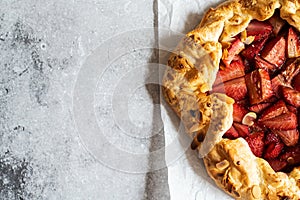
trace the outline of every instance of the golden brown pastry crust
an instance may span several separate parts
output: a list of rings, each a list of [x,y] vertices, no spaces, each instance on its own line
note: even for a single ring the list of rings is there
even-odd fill
[[[300,195],[299,187],[300,167],[294,168],[292,172],[288,174],[281,172],[274,172],[266,160],[254,156],[245,140],[241,138],[234,140],[224,139],[214,146],[213,150],[203,159],[208,173],[215,181],[218,186],[237,199],[267,199],[274,200],[288,197],[291,199],[299,199]]]
[[[170,57],[168,63],[169,68],[166,71],[163,80],[163,93],[166,100],[181,119],[186,128],[186,132],[193,138],[193,144],[198,150],[205,163],[208,173],[215,181],[218,186],[237,199],[279,199],[283,197],[287,197],[291,199],[300,199],[300,168],[296,168],[288,175],[280,172],[276,173],[265,160],[258,158],[253,155],[244,139],[240,138],[235,140],[222,139],[223,134],[229,129],[232,124],[232,116],[234,100],[222,94],[217,94],[207,95],[207,91],[211,90],[214,81],[217,73],[222,55],[222,48],[232,40],[232,37],[244,31],[252,19],[265,20],[271,17],[274,13],[275,9],[279,9],[281,17],[300,31],[300,1],[294,0],[229,0],[219,5],[217,8],[208,10],[201,22],[193,31],[187,33]]]

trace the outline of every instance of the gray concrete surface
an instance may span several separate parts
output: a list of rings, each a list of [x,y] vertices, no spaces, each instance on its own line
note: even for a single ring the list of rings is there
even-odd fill
[[[79,72],[87,57],[106,40],[120,33],[144,27],[152,27],[157,24],[156,3],[151,0],[116,0],[112,1],[100,0],[49,0],[45,1],[35,0],[1,0],[0,5],[0,143],[0,199],[7,200],[24,199],[62,199],[66,200],[107,199],[169,199],[166,169],[145,173],[128,173],[108,167],[92,156],[84,145],[76,128],[72,107],[74,86]],[[159,94],[157,87],[143,87],[132,97],[130,114],[133,122],[139,125],[148,124],[150,128],[155,123],[159,123],[159,110],[155,110],[150,102],[156,101]],[[163,137],[163,132],[158,133],[156,139],[127,137],[115,126],[110,127],[108,122],[107,127],[110,131],[108,137],[111,143],[134,153],[153,151],[164,146]],[[151,62],[155,63],[158,59],[154,50],[150,48],[135,52],[129,56],[119,60],[111,72],[107,72],[108,78],[122,72],[121,66],[130,67]],[[100,85],[98,89],[99,98],[95,109],[101,121],[110,113],[104,105],[105,95],[101,93],[101,88],[107,85]],[[154,28],[148,40],[155,46],[157,38]],[[149,166],[153,160],[162,158],[149,158]],[[144,36],[136,34],[137,41]],[[112,152],[102,152],[111,156]],[[140,109],[135,109],[138,102]]]

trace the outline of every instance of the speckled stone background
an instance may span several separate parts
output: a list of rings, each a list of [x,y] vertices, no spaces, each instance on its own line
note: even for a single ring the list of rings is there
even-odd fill
[[[49,0],[45,1],[35,0],[22,1],[18,0],[1,0],[0,5],[0,141],[0,200],[45,199],[83,200],[92,199],[169,199],[169,195],[166,169],[144,173],[126,173],[106,166],[93,157],[84,146],[81,141],[74,122],[72,107],[73,90],[79,70],[89,55],[106,40],[120,33],[139,28],[157,26],[157,2],[150,0],[116,0],[112,1],[100,0]],[[150,103],[145,106],[140,106],[141,110],[132,110],[133,122],[150,124],[157,123],[161,125],[159,113]],[[157,51],[150,48],[146,50],[139,51],[119,62],[126,62],[126,67],[140,63],[157,62]],[[159,102],[159,90],[157,86],[149,86],[141,89],[135,96],[132,102]],[[159,132],[154,139],[130,142],[141,144],[140,148],[133,151],[151,151],[164,146],[163,132]],[[157,43],[157,33],[154,28],[149,37],[155,47]],[[105,118],[106,110],[98,106],[98,116]],[[149,166],[151,163],[153,158],[149,158]],[[159,73],[154,69],[152,74]],[[143,37],[137,34],[135,38]],[[119,141],[115,137],[111,139]],[[154,158],[163,160],[165,158]]]

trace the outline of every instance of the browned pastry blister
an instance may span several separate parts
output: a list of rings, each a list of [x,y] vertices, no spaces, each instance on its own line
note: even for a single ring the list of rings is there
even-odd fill
[[[300,199],[300,168],[295,167],[289,174],[274,171],[266,161],[253,155],[246,141],[242,138],[232,140],[222,138],[223,134],[231,127],[233,121],[232,116],[234,100],[224,94],[208,94],[207,92],[212,89],[222,56],[222,47],[232,40],[234,36],[244,31],[252,19],[263,21],[271,17],[276,9],[280,9],[280,16],[297,29],[300,30],[300,1],[292,0],[234,0],[224,2],[214,9],[209,9],[199,25],[192,31],[187,33],[170,57],[168,62],[168,66],[163,79],[163,93],[166,100],[181,119],[186,128],[186,132],[193,138],[192,148],[197,149],[200,156],[204,158],[204,162],[208,173],[215,181],[218,186],[236,199]]]

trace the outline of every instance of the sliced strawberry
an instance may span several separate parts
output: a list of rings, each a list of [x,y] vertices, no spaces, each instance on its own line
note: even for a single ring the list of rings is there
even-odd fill
[[[237,131],[239,135],[239,136],[244,138],[248,136],[250,134],[249,127],[245,125],[238,123],[234,122],[233,125],[234,127]]]
[[[289,58],[293,58],[298,57],[300,56],[300,40],[294,28],[290,27],[288,32],[287,41],[287,53]]]
[[[300,92],[299,92],[288,87],[283,87],[283,86],[281,87],[282,95],[283,97],[286,102],[298,108],[299,106],[300,108]]]
[[[243,106],[237,103],[234,103],[233,106],[233,121],[241,123],[243,118],[248,112]]]
[[[281,171],[288,165],[287,161],[283,160],[275,159],[269,159],[267,160],[270,165],[275,172]]]
[[[273,28],[271,24],[267,22],[263,21],[252,20],[249,24],[247,28],[246,27],[247,35],[248,36],[255,36],[254,42],[260,40],[264,38],[267,38],[272,32]]]
[[[280,14],[276,15],[278,14],[274,14],[268,21],[269,21],[273,28],[273,33],[277,36],[280,31],[286,23],[279,15]]]
[[[282,35],[281,37],[277,37],[268,43],[266,45],[262,51],[261,53],[262,57],[263,58],[270,63],[276,65],[274,66],[279,67],[284,63],[285,59],[286,40],[285,39]]]
[[[274,71],[276,68],[276,66],[268,62],[259,56],[257,54],[255,57],[255,64],[256,68],[260,69],[264,69],[268,71]]]
[[[238,38],[236,38],[231,44],[229,48],[225,49],[224,48],[222,60],[225,65],[228,66],[229,66],[229,65],[236,55],[238,55],[245,47],[244,43]]]
[[[271,103],[259,103],[261,104],[256,104],[250,107],[249,106],[249,110],[254,112],[258,114],[260,113],[265,109],[271,105]]]
[[[264,132],[256,132],[252,134],[251,134],[247,137],[245,139],[247,142],[251,150],[255,156],[260,157],[262,156],[264,147]]]
[[[275,96],[271,96],[271,97],[265,100],[264,103],[274,103],[278,101],[278,98]]]
[[[239,134],[236,129],[235,129],[232,125],[228,131],[227,129],[227,131],[224,135],[225,138],[234,139],[238,138],[239,136]]]
[[[245,74],[244,71],[245,68],[243,58],[242,60],[241,56],[237,55],[238,56],[235,56],[233,61],[231,63],[231,67],[233,68],[237,67],[236,68],[242,69],[240,70],[244,72],[242,73]],[[236,76],[235,78],[242,76],[240,75],[241,76]]]
[[[288,112],[289,113],[285,113],[270,119],[267,119],[263,121],[260,121],[260,124],[264,125],[266,127],[273,130],[288,130],[295,129],[297,126],[297,117],[294,113]]]
[[[286,63],[286,67],[284,69],[280,74],[282,75],[284,79],[287,84],[291,84],[293,79],[294,79],[294,78],[300,71],[300,58],[296,58],[298,59],[292,59],[288,62]]]
[[[212,92],[224,93],[236,100],[241,100],[245,98],[247,94],[247,89],[244,77],[242,77],[228,81],[213,88]]]
[[[275,133],[280,136],[280,137],[287,147],[288,146],[293,146],[297,144],[299,139],[299,133],[297,129],[293,129],[293,130],[282,131],[274,130],[274,134]]]
[[[243,62],[241,58],[240,59],[232,61],[230,65],[226,67],[222,67],[225,69],[220,69],[218,72],[216,80],[214,84],[215,85],[217,85],[224,82],[237,78],[241,77],[245,75],[244,68],[245,68]]]
[[[279,156],[279,155],[282,151],[284,147],[284,144],[281,142],[277,143],[272,143],[268,145],[265,151],[264,158],[269,159],[275,158]]]
[[[294,89],[300,92],[300,73],[297,73],[299,74],[295,76],[293,80],[293,85]]]
[[[281,141],[279,135],[277,135],[273,130],[272,132],[268,132],[265,137],[265,145],[270,145],[272,143],[280,143]]]
[[[288,110],[291,112],[296,114],[297,116],[297,108],[291,105],[287,105]]]
[[[265,38],[259,41],[254,42],[248,46],[243,50],[241,54],[247,59],[249,60],[253,60],[255,56],[259,54],[259,53],[262,49],[267,40],[267,38]]]
[[[297,76],[300,71],[300,58],[296,59],[293,59],[287,62],[286,65],[282,71],[277,76],[273,78],[271,82],[272,82],[273,91],[274,91],[277,97],[279,94],[279,86],[282,86],[291,87],[292,82],[295,77]]]
[[[273,91],[271,85],[271,83],[269,75],[267,71],[262,69],[258,69],[258,70],[253,71],[245,76],[245,79],[251,104],[256,104],[260,103],[269,98],[273,95]]]
[[[283,75],[280,74],[278,75],[271,80],[272,86],[273,91],[276,96],[278,97],[279,95],[279,90],[280,86],[286,86],[290,87],[290,84],[286,81],[285,80],[283,76]]]
[[[264,111],[259,119],[259,121],[262,121],[273,118],[282,114],[287,113],[289,112],[287,107],[286,106],[286,105],[283,100],[280,100],[273,105],[274,106],[269,107]]]
[[[267,131],[267,129],[259,124],[260,123],[255,122],[254,125],[250,126],[249,128],[251,133],[263,131]]]

